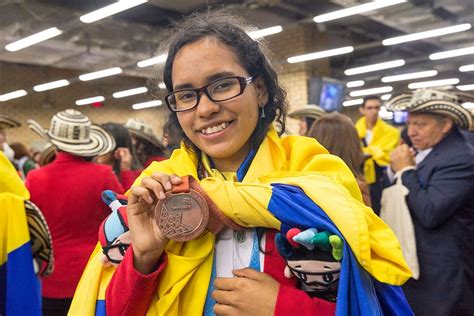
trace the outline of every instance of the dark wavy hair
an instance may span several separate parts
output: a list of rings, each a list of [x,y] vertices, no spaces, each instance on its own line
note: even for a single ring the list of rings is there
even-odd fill
[[[268,102],[265,106],[265,118],[261,118],[250,138],[250,146],[256,150],[265,137],[270,125],[275,121],[279,124],[279,132],[283,133],[285,129],[285,123],[287,108],[286,92],[280,85],[277,74],[267,57],[265,45],[250,38],[246,31],[252,28],[245,20],[229,12],[219,10],[202,13],[196,13],[185,19],[173,28],[164,43],[168,48],[168,55],[163,72],[164,83],[169,92],[173,91],[172,80],[172,67],[176,55],[184,46],[198,41],[207,37],[213,38],[232,49],[237,56],[242,67],[252,76],[258,76],[264,81],[268,94]],[[168,136],[171,143],[176,144],[183,139],[187,146],[198,153],[200,153],[199,149],[187,138],[180,126],[176,113],[171,112],[165,125],[165,132]]]

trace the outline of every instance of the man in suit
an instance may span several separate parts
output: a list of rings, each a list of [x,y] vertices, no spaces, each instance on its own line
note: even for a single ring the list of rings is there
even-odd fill
[[[399,145],[391,154],[390,172],[401,174],[403,184],[409,191],[406,201],[414,224],[418,258],[420,267],[420,276],[418,280],[411,279],[403,287],[407,299],[416,315],[472,315],[474,311],[473,279],[474,259],[474,153],[460,132],[458,127],[473,129],[473,116],[459,104],[455,95],[444,91],[430,90],[416,91],[408,102],[406,98],[403,107],[409,111],[408,122],[408,135],[413,145],[412,149],[406,144]],[[396,101],[387,106],[392,109],[401,109]]]

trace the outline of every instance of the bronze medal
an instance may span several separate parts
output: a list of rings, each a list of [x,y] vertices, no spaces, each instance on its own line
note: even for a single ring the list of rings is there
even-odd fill
[[[209,220],[209,209],[206,201],[201,194],[190,188],[188,192],[178,193],[166,192],[166,199],[158,201],[155,210],[155,219],[160,229],[166,236],[172,240],[181,242],[191,240],[199,236],[205,230]]]

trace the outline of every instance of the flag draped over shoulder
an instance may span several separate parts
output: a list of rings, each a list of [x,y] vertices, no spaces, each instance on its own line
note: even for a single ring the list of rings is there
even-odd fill
[[[41,315],[41,299],[40,284],[38,279],[34,272],[32,253],[24,202],[29,195],[21,180],[16,173],[14,168],[1,151],[0,153],[0,315],[12,316],[21,315]]]
[[[398,144],[400,139],[400,132],[394,127],[389,125],[379,118],[378,119],[372,130],[372,140],[365,146],[363,148],[364,153],[370,155],[371,157],[365,161],[364,168],[364,173],[367,183],[371,184],[375,182],[376,178],[374,162],[383,167],[389,165],[390,161],[390,154]],[[355,126],[359,137],[361,139],[365,138],[367,130],[366,125],[366,117],[362,117],[356,122]]]
[[[353,175],[340,158],[331,155],[312,138],[291,136],[280,139],[272,128],[256,153],[251,154],[237,171],[238,182],[228,181],[218,177],[210,177],[200,180],[200,185],[226,216],[243,226],[273,228],[284,232],[291,227],[324,229],[339,235],[345,241],[336,311],[338,315],[381,315],[392,312],[390,306],[398,305],[399,314],[410,314],[410,310],[398,285],[402,284],[412,275],[403,258],[399,243],[392,231],[371,210],[363,204],[361,194]],[[147,315],[201,315],[211,274],[214,243],[214,236],[208,232],[197,239],[183,243],[171,241],[165,248],[168,258],[168,264],[162,272],[157,290]],[[181,176],[190,175],[198,179],[197,171],[198,157],[183,146],[175,151],[169,160],[155,163],[148,167],[136,181],[155,172],[161,172]],[[80,285],[92,282],[89,274],[100,275],[100,271],[90,271],[88,267],[83,278],[77,291],[69,315],[94,315],[81,309],[82,302],[89,300],[91,306],[96,304],[98,292],[87,291],[87,286]],[[93,257],[89,266],[95,265]],[[99,284],[101,279],[96,279],[94,284]],[[96,315],[102,311],[95,310]]]

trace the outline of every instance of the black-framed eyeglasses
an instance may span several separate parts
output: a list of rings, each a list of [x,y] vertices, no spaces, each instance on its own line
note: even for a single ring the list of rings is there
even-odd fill
[[[241,95],[244,91],[247,85],[251,83],[255,80],[256,76],[245,77],[235,76],[218,79],[200,88],[192,89],[180,89],[169,94],[165,97],[165,101],[171,111],[176,112],[188,111],[198,106],[202,92],[205,93],[210,100],[214,102],[220,102],[229,100]]]

